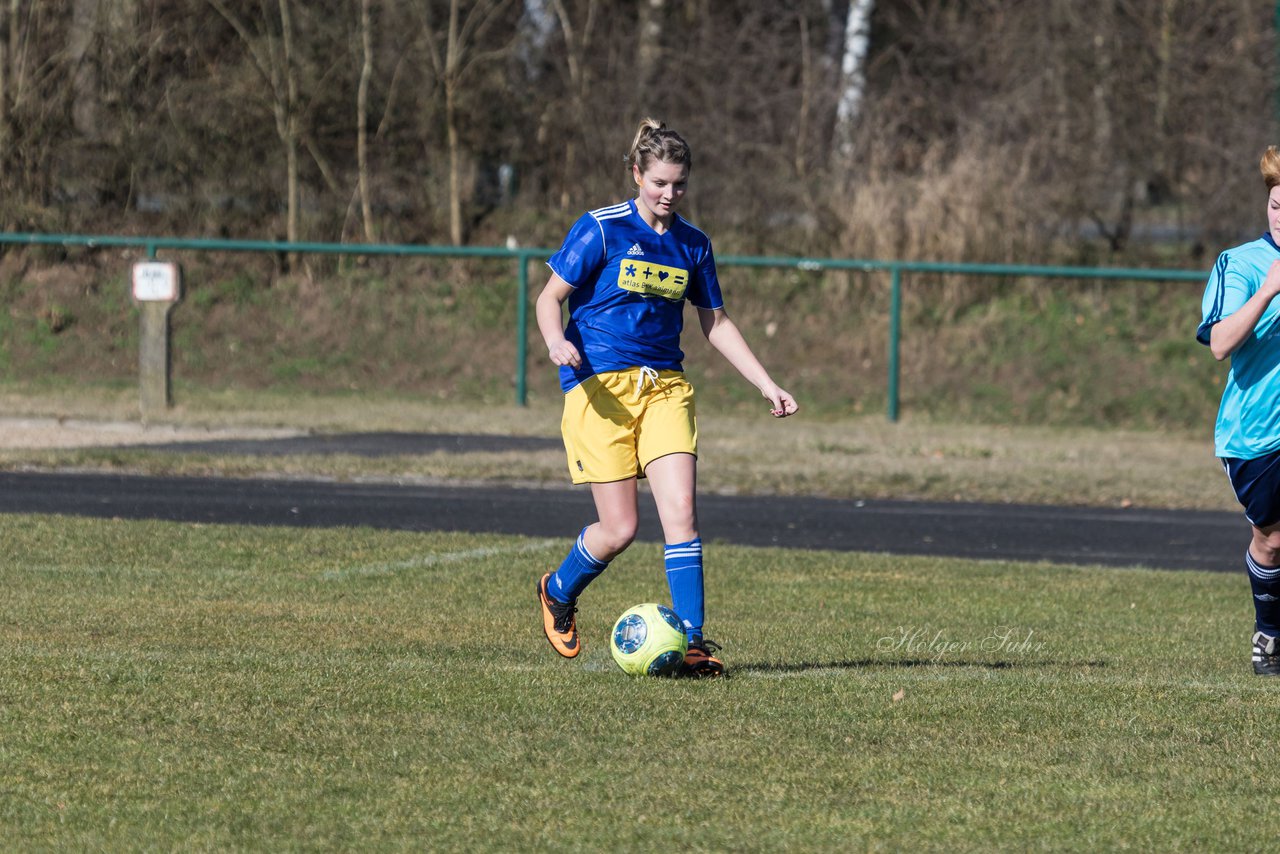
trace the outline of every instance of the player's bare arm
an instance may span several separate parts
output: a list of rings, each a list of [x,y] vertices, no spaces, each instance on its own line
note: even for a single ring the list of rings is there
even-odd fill
[[[723,309],[699,309],[698,313],[702,331],[711,345],[770,401],[771,407],[770,414],[780,418],[795,414],[798,410],[798,405],[790,393],[776,384],[750,348],[736,325]]]
[[[535,303],[535,316],[548,351],[549,358],[554,365],[578,368],[581,364],[581,357],[576,347],[564,337],[562,306],[574,289],[559,276],[553,273]]]
[[[1269,305],[1280,292],[1280,260],[1273,262],[1262,284],[1254,295],[1234,313],[1215,324],[1210,332],[1210,349],[1215,358],[1220,361],[1225,360],[1252,334],[1259,320]]]

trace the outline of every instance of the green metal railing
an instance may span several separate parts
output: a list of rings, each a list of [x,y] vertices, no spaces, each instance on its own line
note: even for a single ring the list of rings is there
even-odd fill
[[[367,244],[300,242],[283,242],[221,239],[67,235],[27,233],[0,233],[0,244],[79,246],[93,248],[121,247],[142,249],[148,259],[155,259],[161,250],[319,254],[359,256],[423,256],[504,259],[515,259],[517,269],[515,301],[516,311],[516,402],[523,406],[527,403],[528,385],[527,362],[528,294],[529,290],[528,263],[533,258],[549,258],[553,251],[544,249],[513,249],[498,247],[467,247],[402,244]]]
[[[888,420],[896,422],[899,416],[900,348],[903,275],[907,273],[921,273],[972,276],[1092,279],[1143,281],[1207,281],[1208,271],[1168,270],[987,264],[836,259],[752,257],[748,256],[729,256],[717,259],[717,264],[753,267],[780,267],[815,272],[830,270],[849,270],[867,272],[888,272],[890,276],[887,412]]]
[[[528,390],[527,355],[528,347],[529,261],[549,258],[553,250],[538,248],[470,247],[401,244],[370,244],[262,241],[218,239],[67,235],[28,233],[0,233],[0,244],[9,244],[138,248],[153,260],[163,250],[320,254],[366,256],[426,256],[514,260],[516,265],[515,318],[516,353],[515,396],[517,405],[526,405]],[[1091,279],[1142,281],[1206,282],[1208,271],[1190,270],[985,264],[765,256],[724,256],[717,258],[717,265],[786,269],[818,274],[828,271],[885,272],[890,275],[890,297],[888,339],[887,417],[891,421],[898,421],[900,398],[900,363],[902,290],[904,273],[965,276]]]

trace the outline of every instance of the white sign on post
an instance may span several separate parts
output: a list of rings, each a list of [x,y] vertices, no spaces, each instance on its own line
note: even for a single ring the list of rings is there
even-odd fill
[[[180,278],[177,263],[149,261],[133,264],[133,295],[135,300],[142,302],[176,302],[180,296]]]

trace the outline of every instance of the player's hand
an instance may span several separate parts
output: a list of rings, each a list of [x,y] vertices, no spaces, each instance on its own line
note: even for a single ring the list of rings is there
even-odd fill
[[[576,369],[581,367],[581,356],[575,346],[567,340],[563,340],[549,348],[549,356],[552,363],[558,366],[566,366]]]
[[[772,394],[765,392],[764,396],[770,400],[771,404],[770,414],[777,418],[783,418],[795,414],[798,410],[798,405],[790,393],[783,389],[775,387]]]
[[[1265,291],[1273,298],[1280,294],[1280,259],[1272,263],[1261,287],[1261,289]]]

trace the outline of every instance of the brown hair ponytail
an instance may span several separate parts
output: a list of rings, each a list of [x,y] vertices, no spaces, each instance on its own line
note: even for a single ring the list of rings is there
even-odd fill
[[[679,134],[666,128],[664,124],[652,118],[646,118],[641,121],[630,151],[626,159],[628,168],[637,167],[643,174],[655,160],[668,163],[676,163],[692,169],[692,157],[690,147]]]

